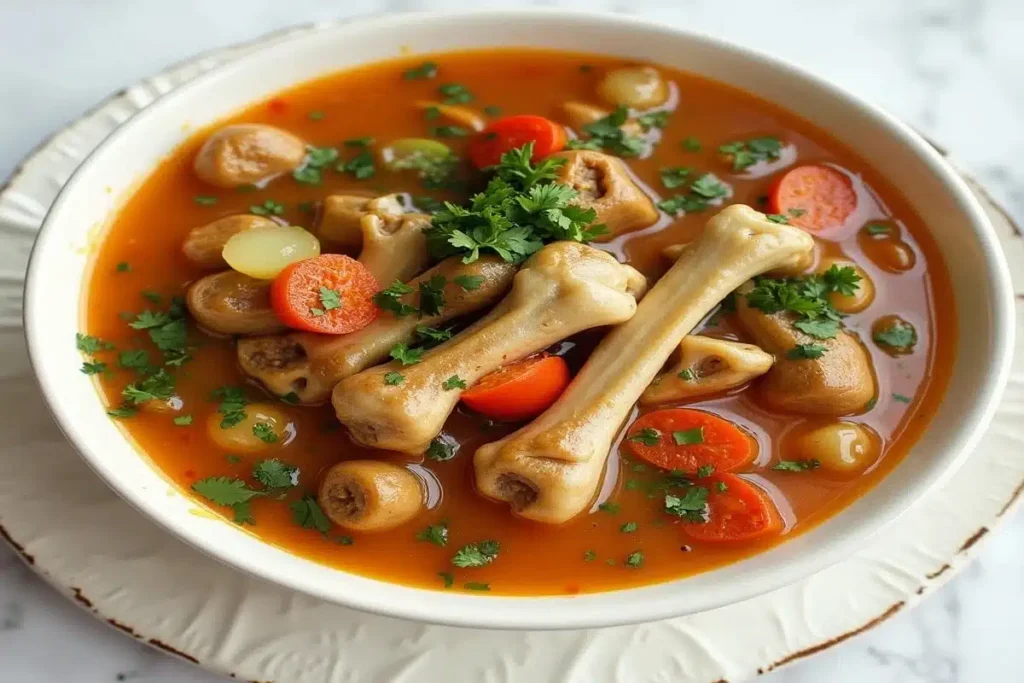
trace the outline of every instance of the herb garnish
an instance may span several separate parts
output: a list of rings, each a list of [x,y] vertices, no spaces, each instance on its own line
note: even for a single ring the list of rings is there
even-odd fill
[[[872,337],[874,341],[880,345],[885,346],[897,351],[904,352],[911,350],[917,341],[917,334],[915,328],[909,323],[895,318],[886,326],[875,331]]]
[[[634,533],[637,529],[639,525],[635,522],[630,522],[623,524],[620,528],[620,532],[625,533]]]
[[[700,486],[691,486],[685,490],[681,496],[666,494],[664,498],[664,508],[667,513],[680,517],[689,522],[700,523],[706,522],[707,499],[709,492],[707,488]]]
[[[500,545],[498,541],[492,540],[485,540],[479,542],[466,545],[459,549],[451,560],[454,565],[461,568],[479,567],[487,565],[495,560],[500,550]]]
[[[670,112],[666,110],[662,110],[639,115],[636,120],[644,132],[648,132],[652,129],[663,129],[667,125]]]
[[[373,154],[368,150],[363,150],[357,154],[350,160],[337,163],[334,167],[336,171],[343,173],[350,173],[357,179],[363,180],[373,177],[376,171]]]
[[[429,445],[426,452],[426,457],[432,460],[440,462],[448,461],[455,457],[456,453],[456,449],[442,437],[436,437]]]
[[[406,343],[399,343],[392,348],[389,354],[391,358],[398,361],[404,366],[412,365],[418,363],[422,360],[423,350],[415,348],[409,348]]]
[[[451,105],[464,104],[473,100],[474,98],[472,94],[464,85],[457,83],[442,84],[438,89],[440,93],[444,98],[443,103]]]
[[[801,472],[816,469],[820,466],[820,461],[816,459],[806,459],[802,460],[782,460],[772,467],[773,470],[780,471]]]
[[[221,428],[226,429],[236,425],[246,418],[244,407],[248,403],[243,388],[231,386],[223,386],[213,390],[211,395],[213,399],[219,401],[218,412],[223,416],[220,424]]]
[[[417,312],[417,308],[399,301],[400,297],[415,291],[413,288],[397,280],[387,288],[374,295],[372,299],[375,304],[381,309],[392,313],[397,317],[404,317]]]
[[[437,75],[438,69],[437,63],[431,61],[427,61],[416,67],[408,69],[403,72],[403,78],[406,80],[416,80],[433,78]]]
[[[449,329],[440,329],[419,325],[415,329],[416,334],[418,339],[424,341],[424,346],[430,347],[452,338],[452,331]]]
[[[421,315],[426,315],[431,316],[440,314],[445,305],[444,288],[447,279],[442,275],[436,275],[427,280],[423,281],[419,283],[419,288],[420,298],[419,302]]]
[[[272,426],[264,422],[261,422],[253,424],[252,431],[255,436],[265,443],[271,444],[277,442],[278,436],[274,431]]]
[[[817,344],[798,344],[787,351],[786,356],[788,360],[806,360],[819,358],[827,351],[827,347]]]
[[[696,474],[697,478],[705,478],[710,476],[714,473],[715,469],[714,465],[707,464],[699,467]]]
[[[467,383],[457,375],[453,375],[446,379],[442,384],[442,388],[447,391],[458,388],[459,389],[467,389]]]
[[[583,126],[582,130],[590,137],[586,140],[570,140],[567,147],[577,149],[603,150],[624,157],[637,157],[647,150],[648,146],[647,142],[641,137],[628,135],[622,128],[629,116],[628,108],[620,106],[607,116]]]
[[[661,434],[657,429],[647,427],[640,430],[635,434],[627,438],[627,440],[649,446],[653,446],[660,442]]]
[[[468,590],[479,591],[490,591],[490,586],[488,583],[474,582],[466,582],[463,587]]]
[[[751,138],[746,141],[735,141],[724,144],[719,147],[719,152],[726,156],[730,156],[732,160],[732,170],[737,172],[742,171],[759,162],[766,161],[774,161],[780,158],[782,146],[780,140],[774,137]]]
[[[394,371],[385,373],[383,380],[385,385],[394,386],[400,385],[406,378],[400,373]]]
[[[254,478],[269,489],[287,489],[297,485],[298,469],[294,466],[277,459],[268,459],[260,462],[255,466],[253,473]]]
[[[307,494],[300,499],[293,502],[289,505],[295,523],[304,528],[317,530],[322,534],[327,534],[331,527],[331,523],[329,519],[323,512],[313,495]]]
[[[616,514],[620,511],[620,506],[615,503],[606,501],[598,506],[598,510],[611,514]]]
[[[437,575],[443,579],[445,588],[450,588],[454,583],[454,577],[452,573],[448,572],[438,572]]]
[[[415,535],[416,540],[428,542],[441,547],[446,546],[448,541],[448,531],[447,522],[443,521],[436,525],[429,525]]]
[[[664,167],[659,170],[661,181],[666,188],[673,189],[684,185],[693,170],[686,167]]]
[[[686,445],[703,444],[704,440],[703,425],[692,429],[672,432],[673,439],[676,445]]]
[[[681,212],[701,212],[730,194],[731,188],[709,172],[698,177],[690,184],[689,193],[682,195],[678,194],[657,203],[657,207],[671,215],[677,215]]]
[[[474,262],[484,250],[493,252],[510,262],[520,262],[548,242],[558,240],[590,241],[604,232],[604,226],[591,226],[596,216],[594,209],[584,209],[572,203],[578,193],[569,186],[554,183],[557,169],[566,162],[562,158],[550,157],[534,165],[531,160],[533,146],[532,142],[504,154],[487,188],[470,199],[469,205],[465,207],[446,202],[444,210],[433,215],[431,227],[425,232],[432,255],[439,259],[462,253],[464,263]]]
[[[473,291],[479,288],[483,282],[484,278],[482,276],[460,275],[453,278],[453,281],[462,288],[467,291]]]
[[[644,560],[644,556],[642,552],[638,550],[631,553],[627,557],[625,563],[628,566],[632,568],[638,568],[642,565]]]
[[[261,204],[254,204],[249,206],[249,212],[255,215],[264,216],[280,216],[286,211],[284,205],[272,199],[267,199]]]
[[[197,195],[192,198],[196,204],[203,206],[211,206],[216,204],[218,200],[217,196],[205,195]]]
[[[190,413],[185,415],[177,416],[172,419],[173,423],[177,426],[188,426],[192,425],[193,421],[193,417]]]
[[[694,136],[689,136],[681,142],[682,147],[687,151],[692,152],[698,152],[702,150],[702,145],[698,138]]]

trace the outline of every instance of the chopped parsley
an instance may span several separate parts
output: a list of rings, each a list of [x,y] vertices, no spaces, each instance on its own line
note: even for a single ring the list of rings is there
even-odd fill
[[[472,263],[485,251],[494,252],[508,262],[520,262],[548,242],[559,240],[590,241],[604,232],[604,226],[591,227],[597,212],[571,203],[579,195],[571,187],[554,183],[557,171],[566,161],[560,157],[550,157],[534,165],[531,160],[533,146],[532,142],[504,154],[485,190],[473,196],[466,207],[446,202],[445,209],[433,215],[431,227],[425,231],[431,253],[436,259],[462,254],[464,263]]]
[[[887,236],[891,233],[891,228],[883,224],[872,223],[865,226],[864,231],[873,238],[878,239]]]
[[[438,71],[438,67],[437,63],[431,61],[427,61],[416,67],[408,69],[403,72],[403,79],[408,80],[415,80],[428,79],[436,77]]]
[[[422,360],[423,350],[415,348],[410,348],[404,343],[400,343],[391,348],[389,355],[392,359],[399,361],[404,366],[412,365],[418,363]]]
[[[467,383],[457,375],[453,375],[442,383],[442,388],[447,391],[458,388],[459,389],[467,389]]]
[[[133,416],[138,412],[137,408],[130,406],[121,406],[121,407],[108,410],[106,415],[116,418],[127,418]]]
[[[638,528],[638,523],[630,521],[624,524],[620,528],[620,532],[625,533],[634,533]]]
[[[466,545],[459,549],[452,558],[452,564],[461,568],[481,567],[489,564],[497,558],[500,548],[499,542],[494,540],[486,540]]]
[[[294,466],[277,459],[268,459],[260,462],[254,467],[253,476],[256,480],[269,489],[287,489],[296,485],[298,478],[298,469]]]
[[[661,434],[657,429],[647,427],[640,430],[635,434],[627,438],[627,440],[649,446],[653,446],[660,442]]]
[[[100,351],[105,351],[112,350],[116,347],[112,343],[93,336],[80,333],[76,333],[76,347],[80,352],[88,354],[94,354]]]
[[[93,375],[107,372],[108,368],[106,362],[90,361],[84,361],[80,370],[83,374],[89,375]]]
[[[807,360],[820,358],[828,349],[824,345],[810,343],[812,344],[798,344],[787,351],[786,356],[788,360]]]
[[[416,196],[411,198],[415,207],[426,213],[431,214],[435,213],[443,209],[443,203],[429,196]]]
[[[597,559],[597,553],[593,550],[588,549],[584,552],[583,557],[584,561],[591,562]]]
[[[902,403],[909,404],[912,400],[912,398],[898,393],[893,393],[892,398],[897,401]]]
[[[328,311],[340,308],[342,304],[340,294],[337,290],[330,289],[326,287],[319,287],[319,299],[324,311]]]
[[[483,112],[489,117],[495,117],[500,116],[503,110],[500,106],[492,105],[488,105],[483,108]]]
[[[339,156],[338,149],[331,147],[320,148],[313,146],[308,146],[305,164],[292,172],[292,177],[297,181],[304,184],[319,185],[322,180],[322,169],[337,160]]]
[[[426,457],[432,460],[440,462],[448,461],[455,457],[456,453],[456,448],[441,437],[436,437],[429,445],[426,451]]]
[[[445,305],[444,289],[446,282],[446,278],[442,275],[436,275],[427,280],[423,281],[419,283],[419,288],[420,298],[419,302],[421,314],[431,316],[440,314]]]
[[[801,472],[817,469],[820,465],[820,461],[816,459],[805,459],[801,460],[782,460],[772,467],[772,469],[778,471]]]
[[[174,395],[175,379],[165,369],[161,368],[153,374],[137,382],[125,386],[121,394],[127,403],[137,405],[152,400],[166,401]]]
[[[766,219],[770,222],[778,224],[789,225],[789,219],[786,215],[780,214],[766,214]]]
[[[484,278],[480,276],[464,275],[460,275],[453,278],[453,282],[462,288],[467,291],[473,291],[479,288],[483,282]]]
[[[690,486],[679,496],[666,494],[664,498],[664,510],[668,513],[690,522],[699,523],[706,523],[707,500],[709,492],[707,488],[700,486]]]
[[[719,147],[719,152],[731,158],[733,171],[740,172],[759,162],[779,160],[781,154],[782,144],[778,138],[772,137],[760,137],[742,141],[735,141],[724,144]]]
[[[696,474],[697,478],[705,478],[711,476],[714,472],[716,468],[712,465],[709,464],[699,467]]]
[[[285,210],[284,205],[272,199],[267,199],[261,204],[256,204],[250,205],[249,210],[250,213],[261,216],[279,216],[284,214]]]
[[[446,341],[452,337],[452,331],[449,329],[439,329],[417,324],[415,331],[418,339],[424,342],[424,346],[430,347]]]
[[[583,132],[589,136],[589,140],[571,140],[568,148],[601,150],[625,157],[634,157],[639,156],[648,149],[648,143],[641,137],[628,135],[622,128],[629,116],[628,108],[620,106],[607,116],[583,126]]]
[[[127,272],[131,271],[131,265],[127,262],[119,262],[115,267],[115,271],[120,273]]]
[[[694,136],[689,136],[681,142],[682,147],[687,151],[692,152],[698,152],[702,150],[702,145],[698,138]]]
[[[246,418],[244,407],[248,403],[243,388],[231,386],[223,386],[214,390],[211,395],[213,399],[219,401],[218,412],[222,415],[221,428],[226,429],[235,426]]]
[[[216,204],[218,200],[217,196],[203,195],[197,195],[193,197],[194,202],[198,205],[205,206],[211,206]]]
[[[332,526],[329,518],[325,515],[314,497],[308,493],[301,498],[292,502],[289,506],[294,522],[303,528],[314,529],[326,535]]]
[[[598,506],[598,510],[611,514],[616,514],[620,511],[620,506],[615,503],[606,501]]]
[[[397,317],[404,317],[417,312],[416,308],[400,301],[400,297],[415,291],[413,288],[397,280],[387,288],[374,295],[372,299],[375,304],[382,310],[391,312]]]
[[[438,572],[437,574],[444,582],[444,588],[449,588],[454,585],[454,577],[452,573],[448,572]]]
[[[253,424],[252,433],[258,438],[265,443],[271,444],[278,441],[278,436],[274,431],[272,426],[263,422]]]
[[[444,98],[442,103],[451,105],[464,104],[472,101],[474,98],[472,94],[464,85],[456,83],[442,84],[438,89],[439,92]]]
[[[728,197],[732,189],[712,174],[707,173],[698,177],[691,183],[687,194],[678,194],[657,203],[658,208],[673,216],[683,212],[687,213],[703,211],[723,198]]]
[[[653,129],[663,129],[667,124],[671,112],[665,110],[642,114],[637,116],[636,120],[644,132],[648,132]]]
[[[889,324],[874,331],[872,338],[878,344],[900,352],[910,351],[917,342],[917,334],[915,328],[909,323],[895,318]]]
[[[376,173],[376,169],[373,154],[368,150],[363,150],[355,155],[351,160],[339,162],[335,166],[335,170],[342,173],[351,173],[356,179],[363,180],[373,177]]]
[[[185,415],[177,416],[173,418],[173,424],[177,426],[188,426],[192,425],[193,421],[193,416],[189,414]]]
[[[490,591],[490,586],[488,583],[474,582],[466,582],[463,587],[468,590],[479,591],[485,592]]]
[[[393,371],[385,373],[383,380],[385,385],[394,386],[400,385],[405,379],[403,374],[396,372]]]
[[[428,526],[416,534],[416,540],[421,541],[428,542],[441,547],[447,546],[448,541],[448,529],[446,521],[439,524]]]
[[[692,445],[704,443],[704,437],[703,426],[686,430],[672,432],[673,439],[676,445]]]
[[[352,148],[366,148],[372,146],[376,140],[371,136],[360,136],[362,137],[348,138],[343,141],[344,146]]]
[[[685,381],[693,381],[696,377],[695,372],[689,368],[685,368],[679,372],[677,376]]]
[[[669,189],[673,189],[684,185],[692,172],[692,168],[682,167],[664,167],[659,170],[661,181],[664,186]]]
[[[424,109],[424,115],[425,119],[430,120],[438,119],[441,115],[441,111],[439,107],[434,105],[430,105]]]
[[[639,568],[644,563],[644,554],[638,550],[629,554],[626,559],[625,564],[632,568]]]
[[[728,489],[728,485],[723,481],[718,481],[715,485],[716,489],[719,493],[725,493]]]
[[[441,126],[434,126],[430,127],[428,132],[430,136],[439,138],[458,137],[466,137],[470,134],[469,130],[463,127],[454,125],[445,125]]]
[[[214,504],[229,507],[247,504],[252,498],[265,495],[264,492],[252,489],[243,481],[237,478],[219,477],[210,477],[193,482],[191,489]]]

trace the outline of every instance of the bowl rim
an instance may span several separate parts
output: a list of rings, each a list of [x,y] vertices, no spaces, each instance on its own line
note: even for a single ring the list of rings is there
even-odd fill
[[[499,23],[504,19],[541,19],[663,34],[667,39],[684,39],[759,62],[776,71],[797,77],[887,129],[898,143],[908,148],[940,180],[969,219],[970,232],[981,249],[993,298],[990,369],[962,426],[943,447],[947,461],[942,471],[922,474],[908,494],[882,506],[877,513],[853,526],[843,536],[801,563],[799,572],[792,563],[775,566],[744,588],[733,587],[727,598],[708,596],[696,605],[675,600],[637,600],[628,608],[612,614],[597,609],[572,610],[572,603],[599,602],[605,596],[643,591],[642,587],[575,596],[474,596],[472,610],[464,597],[373,579],[369,580],[397,588],[411,598],[425,594],[455,598],[444,615],[420,605],[416,599],[386,603],[352,592],[333,592],[278,572],[216,546],[203,534],[177,526],[173,513],[152,505],[105,461],[102,453],[86,444],[78,428],[74,407],[61,400],[57,378],[45,371],[46,361],[39,282],[45,277],[41,254],[58,235],[54,221],[75,185],[92,169],[97,157],[168,101],[188,100],[189,94],[211,82],[230,79],[247,64],[290,49],[311,35],[306,31],[276,32],[265,37],[279,41],[263,45],[263,38],[253,43],[254,51],[209,70],[150,103],[123,123],[88,155],[66,181],[48,211],[30,254],[24,294],[23,316],[30,362],[48,408],[65,437],[93,470],[122,498],[184,542],[235,568],[268,581],[342,605],[381,615],[456,626],[519,629],[585,628],[636,623],[707,610],[765,593],[810,575],[854,553],[859,546],[913,506],[926,493],[952,475],[976,445],[993,415],[1008,378],[1014,334],[1013,294],[1009,270],[994,229],[968,187],[936,150],[905,124],[877,106],[790,61],[706,33],[610,13],[550,8],[524,8],[503,10],[484,9],[416,12],[355,17],[325,25],[325,30],[380,30],[417,23],[480,20]],[[347,577],[369,578],[337,568],[331,568]],[[724,568],[703,572],[710,575]]]

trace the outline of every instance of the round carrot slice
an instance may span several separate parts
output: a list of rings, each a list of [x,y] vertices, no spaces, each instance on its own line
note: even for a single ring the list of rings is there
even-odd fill
[[[326,254],[300,261],[288,266],[277,275],[271,286],[271,303],[274,313],[282,323],[296,329],[329,334],[342,334],[361,329],[377,317],[379,310],[371,299],[380,287],[373,274],[357,261],[347,256],[336,254]]]
[[[565,148],[567,137],[564,127],[542,116],[530,115],[517,115],[500,118],[475,136],[470,145],[469,154],[473,164],[478,170],[497,165],[505,153],[529,143],[533,143],[532,161],[536,161]]]
[[[752,438],[741,429],[727,420],[706,412],[690,409],[665,409],[644,414],[629,428],[625,444],[634,455],[661,468],[695,474],[702,468],[713,467],[715,472],[729,472],[749,463],[755,456],[755,444]]]
[[[507,365],[485,376],[461,395],[461,399],[470,409],[495,419],[511,421],[523,420],[534,417],[545,411],[562,393],[570,381],[569,369],[562,357],[543,354],[530,357]]]
[[[769,191],[769,209],[771,213],[786,216],[790,224],[814,231],[824,230],[841,226],[857,207],[857,198],[852,182],[848,176],[832,167],[821,165],[805,165],[789,170],[776,181]]]
[[[682,528],[686,535],[697,541],[714,542],[746,541],[780,533],[784,526],[777,508],[766,492],[741,477],[731,474],[720,474],[698,480],[697,485],[708,488],[706,519],[704,523],[693,522],[685,523]]]

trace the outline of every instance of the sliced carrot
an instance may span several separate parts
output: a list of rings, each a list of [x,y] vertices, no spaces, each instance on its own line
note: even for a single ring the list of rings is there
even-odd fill
[[[857,207],[857,197],[849,177],[835,168],[821,165],[806,165],[791,169],[776,180],[769,191],[769,212],[787,217],[789,223],[809,230],[818,231],[841,226]]]
[[[544,117],[533,115],[517,115],[500,118],[475,136],[470,145],[469,154],[473,164],[478,170],[497,165],[504,153],[533,142],[532,160],[536,161],[565,148],[567,137],[564,127]]]
[[[329,334],[342,334],[361,329],[377,317],[379,310],[371,299],[380,287],[373,274],[357,261],[347,256],[336,254],[325,254],[289,265],[277,275],[271,286],[271,304],[275,314],[282,323],[296,329]]]
[[[570,381],[569,369],[565,361],[559,356],[540,354],[507,365],[485,376],[462,394],[461,399],[470,409],[494,419],[516,421],[534,417],[545,411],[561,394]]]
[[[625,444],[634,455],[661,468],[695,474],[702,468],[713,467],[715,472],[729,472],[749,463],[755,456],[755,444],[752,438],[741,429],[727,420],[703,411],[682,408],[659,410],[644,414],[629,428]]]
[[[684,524],[682,528],[685,534],[696,541],[715,542],[745,541],[780,533],[784,527],[781,516],[768,494],[755,485],[740,477],[732,474],[719,474],[697,480],[696,486],[706,487],[708,491],[706,517],[705,523],[691,522]]]

